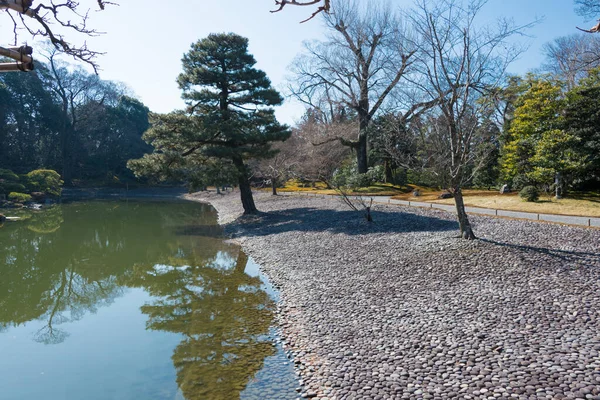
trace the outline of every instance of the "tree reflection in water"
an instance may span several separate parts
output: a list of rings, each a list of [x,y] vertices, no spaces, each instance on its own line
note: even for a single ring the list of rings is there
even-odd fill
[[[248,258],[242,251],[236,253],[232,250],[217,252],[212,258],[203,260],[192,257],[184,259],[171,259],[169,265],[137,266],[129,284],[145,288],[161,299],[142,307],[142,312],[148,316],[147,328],[182,334],[184,339],[176,348],[172,358],[177,371],[177,382],[186,399],[236,399],[254,374],[262,368],[264,359],[276,351],[267,337],[273,320],[274,302],[262,288],[262,280],[244,273]]]
[[[268,337],[274,314],[274,302],[262,288],[262,279],[244,273],[248,258],[238,247],[225,242],[216,223],[216,212],[208,206],[184,203],[158,207],[144,203],[89,203],[65,205],[33,216],[26,221],[5,225],[0,231],[0,285],[0,333],[11,327],[35,320],[43,321],[43,326],[34,336],[34,340],[48,344],[62,343],[70,336],[66,329],[61,329],[65,323],[77,321],[114,301],[129,288],[143,288],[155,299],[140,309],[147,317],[147,329],[178,334],[183,338],[173,351],[172,360],[176,370],[178,387],[187,400],[204,399],[236,399],[254,376],[263,366],[265,358],[277,353]]]

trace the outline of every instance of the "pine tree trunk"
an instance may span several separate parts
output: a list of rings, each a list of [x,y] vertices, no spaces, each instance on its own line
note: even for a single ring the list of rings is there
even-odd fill
[[[458,218],[460,229],[461,237],[465,239],[472,240],[477,239],[473,232],[465,209],[461,187],[455,188],[453,193],[455,200]]]
[[[232,159],[232,160],[238,172],[238,180],[240,191],[241,199],[244,210],[244,215],[251,214],[256,214],[258,210],[256,208],[253,198],[252,192],[249,181],[246,167],[241,157],[235,156]]]

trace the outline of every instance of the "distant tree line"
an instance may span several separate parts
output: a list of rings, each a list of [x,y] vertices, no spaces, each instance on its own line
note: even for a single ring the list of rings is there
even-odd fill
[[[0,74],[0,168],[14,171],[18,174],[24,174],[40,168],[51,169],[60,173],[67,186],[80,181],[89,181],[98,184],[133,178],[133,173],[126,168],[126,160],[139,157],[152,149],[140,138],[149,126],[148,118],[149,110],[143,103],[131,96],[125,86],[113,82],[101,80],[97,75],[87,72],[79,67],[59,61],[56,56],[56,51],[51,51],[47,63],[36,62],[36,70],[27,74],[17,73]]]

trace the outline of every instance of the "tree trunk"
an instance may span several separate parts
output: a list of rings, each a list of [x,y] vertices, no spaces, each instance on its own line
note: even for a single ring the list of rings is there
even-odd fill
[[[473,232],[466,212],[462,195],[462,191],[460,187],[455,187],[453,195],[454,195],[457,212],[460,229],[461,235],[462,238],[470,240],[477,239]]]
[[[358,173],[362,174],[367,173],[368,169],[368,158],[367,137],[367,133],[368,121],[361,119],[359,129],[359,135],[358,142],[356,142],[356,147],[357,165]]]
[[[561,172],[556,172],[555,177],[555,197],[556,199],[560,199],[563,197],[562,184]]]
[[[256,214],[258,210],[256,208],[253,198],[252,192],[249,181],[246,167],[242,159],[238,156],[234,156],[232,160],[238,172],[238,180],[240,191],[241,199],[244,210],[244,215],[251,214]]]
[[[393,181],[393,173],[390,160],[387,160],[387,158],[384,162],[385,182],[386,183],[392,183]]]
[[[277,194],[277,180],[274,178],[271,179],[272,189],[272,195],[276,196]]]

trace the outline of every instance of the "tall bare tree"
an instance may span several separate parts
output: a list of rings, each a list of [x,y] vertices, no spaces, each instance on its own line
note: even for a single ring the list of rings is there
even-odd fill
[[[77,139],[77,134],[81,120],[90,116],[92,110],[90,104],[102,105],[106,103],[116,103],[119,96],[118,90],[108,82],[104,82],[96,75],[87,73],[81,68],[72,69],[69,65],[58,58],[59,51],[51,47],[45,55],[48,61],[48,67],[51,78],[48,83],[61,109],[61,116],[60,141],[62,164],[62,177],[66,184],[70,185],[72,181],[76,157],[75,150]],[[88,105],[84,112],[83,105]]]
[[[294,96],[312,108],[323,108],[323,103],[330,106],[343,106],[352,109],[356,114],[358,123],[356,139],[342,141],[356,152],[358,173],[366,173],[368,168],[368,129],[375,115],[389,103],[402,80],[410,73],[417,49],[412,38],[411,28],[405,24],[400,15],[392,10],[389,5],[371,4],[366,8],[355,1],[350,0],[336,3],[331,13],[324,15],[329,32],[327,40],[315,42],[306,45],[306,52],[297,58],[292,67],[295,76],[291,89]],[[409,106],[406,115],[413,114],[430,103]]]
[[[565,81],[569,89],[573,88],[582,78],[586,77],[588,72],[592,69],[600,66],[600,37],[583,34],[575,34],[568,36],[559,37],[544,46],[544,51],[546,59],[543,69],[551,73],[560,79]]]
[[[68,0],[63,2],[44,1],[34,4],[34,0],[0,0],[0,7],[12,22],[13,28],[13,45],[6,47],[0,47],[0,55],[14,59],[17,63],[10,63],[0,64],[0,71],[29,71],[33,69],[32,48],[27,46],[17,46],[18,40],[18,31],[23,28],[34,38],[40,36],[49,40],[55,48],[64,53],[91,65],[96,72],[98,66],[95,60],[99,53],[89,48],[86,43],[76,45],[67,40],[64,32],[73,32],[87,36],[96,36],[100,32],[88,26],[88,20],[90,9],[85,10],[79,1]],[[86,0],[103,11],[107,5],[114,3],[103,0]]]
[[[449,189],[454,195],[462,238],[474,240],[475,236],[465,210],[462,192],[462,187],[473,178],[473,173],[466,168],[472,163],[479,118],[485,107],[479,100],[490,88],[497,88],[503,81],[507,66],[524,50],[510,42],[511,37],[523,31],[526,27],[517,27],[507,21],[502,20],[495,26],[478,24],[477,17],[487,0],[469,0],[465,2],[458,0],[441,0],[434,2],[426,0],[418,0],[417,11],[411,14],[420,38],[417,41],[421,58],[418,67],[426,82],[423,88],[437,103],[438,135],[445,140],[445,168],[448,175]]]

